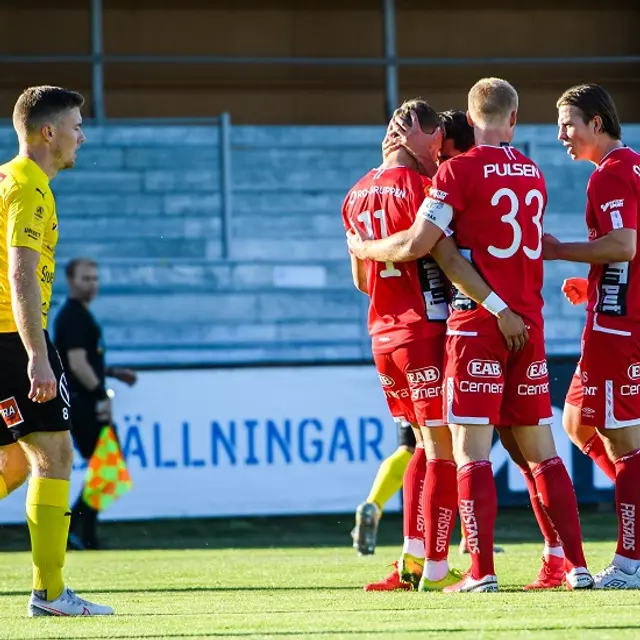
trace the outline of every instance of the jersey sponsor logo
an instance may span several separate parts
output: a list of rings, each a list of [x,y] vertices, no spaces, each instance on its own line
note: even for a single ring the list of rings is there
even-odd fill
[[[496,163],[485,165],[483,167],[485,179],[493,175],[504,177],[508,176],[515,177],[525,177],[540,178],[540,173],[537,167],[533,164],[513,163]]]
[[[583,407],[581,412],[583,416],[589,418],[594,416],[595,415],[595,411],[593,408],[589,407]]]
[[[597,395],[598,386],[583,386],[583,395],[592,397]]]
[[[378,374],[379,376],[380,381],[383,387],[391,387],[395,386],[395,381],[390,377],[384,374]]]
[[[35,188],[36,192],[38,192],[42,197],[44,199],[47,193],[38,188]]]
[[[451,287],[451,301],[450,305],[452,310],[457,311],[468,311],[476,309],[478,306],[476,302],[467,296],[452,284]],[[473,261],[471,257],[471,250],[464,248],[459,248],[460,254],[468,261],[473,264]]]
[[[481,378],[497,378],[501,376],[502,372],[500,363],[496,361],[488,360],[473,359],[468,363],[467,370],[471,376]]]
[[[589,240],[593,240],[597,238],[598,233],[596,229],[590,228],[588,230],[588,236]]]
[[[634,173],[638,176],[640,176],[640,165],[634,165],[633,169]]]
[[[39,220],[42,220],[44,216],[45,211],[44,207],[40,206],[39,206],[35,209],[34,213],[34,217]]]
[[[432,198],[439,200],[444,200],[448,197],[448,193],[441,190],[437,189],[434,187],[430,187],[428,191],[428,195]]]
[[[629,366],[627,372],[629,379],[634,380],[639,380],[640,378],[640,363],[634,363]]]
[[[629,284],[630,266],[628,262],[620,262],[606,265],[603,265],[603,271],[600,282],[599,291],[598,302],[596,310],[604,315],[617,316],[626,316],[626,307]]]
[[[527,372],[527,377],[532,380],[533,380],[545,377],[548,375],[548,366],[546,360],[532,362],[529,366]]]
[[[7,427],[14,427],[24,422],[24,420],[14,396],[13,396],[0,401],[0,413]]]
[[[348,198],[348,204],[350,205],[354,203],[359,199],[363,199],[371,195],[388,196],[404,199],[407,195],[406,191],[397,187],[391,186],[385,186],[375,185],[367,189],[359,189],[351,191]]]
[[[41,233],[38,231],[30,227],[25,227],[23,230],[24,234],[28,236],[30,238],[37,241],[41,238]]]
[[[446,279],[438,264],[433,260],[429,258],[424,258],[417,261],[419,279],[425,305],[425,312],[427,320],[443,322],[447,320],[449,312],[448,308]]]
[[[46,265],[43,265],[41,272],[41,282],[45,284],[52,284],[54,280],[54,272],[50,271]]]
[[[624,199],[616,199],[608,202],[602,205],[601,204],[601,209],[604,213],[611,209],[617,209],[623,207]]]
[[[615,210],[610,212],[610,216],[613,229],[620,229],[624,226],[623,222],[622,217],[619,210]]]
[[[407,371],[407,378],[410,384],[413,385],[430,384],[436,382],[440,379],[440,370],[436,367],[432,366],[424,368],[410,371]]]

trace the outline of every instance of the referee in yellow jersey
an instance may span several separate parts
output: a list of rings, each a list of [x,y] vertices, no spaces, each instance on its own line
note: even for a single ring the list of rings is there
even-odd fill
[[[71,424],[69,393],[61,361],[46,331],[55,267],[55,250],[58,239],[58,219],[50,182],[60,171],[74,166],[77,152],[84,141],[81,112],[84,99],[80,94],[58,87],[40,86],[27,89],[19,97],[13,110],[13,124],[19,140],[19,155],[0,167],[0,416],[0,497],[4,497],[26,479],[27,467],[31,469],[26,505],[33,560],[33,590],[28,605],[28,616],[109,615],[113,609],[83,600],[64,585],[62,574],[70,520],[69,489],[73,453],[70,434]]]

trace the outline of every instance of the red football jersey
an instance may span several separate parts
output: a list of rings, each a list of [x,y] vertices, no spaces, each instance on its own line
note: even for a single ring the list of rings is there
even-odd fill
[[[368,326],[374,353],[385,353],[414,340],[443,335],[448,312],[448,285],[442,272],[435,261],[428,256],[417,261],[401,263],[365,261],[368,291],[370,299]],[[357,226],[373,239],[378,239],[409,228],[413,223],[418,209],[430,184],[427,178],[406,167],[395,167],[387,169],[376,169],[369,172],[347,194],[342,209],[343,221],[347,229]]]
[[[640,201],[640,154],[627,147],[619,147],[606,155],[589,179],[587,190],[586,222],[589,232],[589,240],[593,241],[606,235],[613,230],[624,228],[637,230]],[[591,265],[588,278],[588,298],[587,311],[596,313],[595,324],[612,329],[622,329],[631,322],[640,322],[640,255],[636,254],[635,258],[629,262]]]
[[[452,226],[459,249],[471,262],[496,294],[505,301],[514,312],[522,316],[533,331],[543,332],[542,300],[543,272],[542,243],[543,216],[547,202],[547,195],[545,181],[539,168],[528,158],[511,145],[498,146],[480,145],[440,166],[434,178],[429,198],[450,205],[454,210]],[[449,322],[449,330],[478,332],[490,313],[459,292],[455,292],[452,303],[452,312]]]

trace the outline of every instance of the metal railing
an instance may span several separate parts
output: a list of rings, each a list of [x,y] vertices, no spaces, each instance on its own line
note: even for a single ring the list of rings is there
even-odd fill
[[[395,0],[381,0],[383,27],[383,55],[379,57],[302,57],[268,56],[150,55],[112,55],[104,52],[103,39],[103,0],[91,0],[91,55],[0,55],[0,63],[33,63],[37,64],[56,63],[91,64],[92,70],[93,116],[98,123],[103,124],[108,117],[105,106],[104,65],[123,64],[167,64],[282,65],[324,66],[371,66],[385,68],[385,106],[389,118],[398,102],[398,68],[405,66],[443,67],[466,65],[541,65],[640,64],[640,55],[620,56],[520,57],[481,57],[477,58],[445,57],[422,57],[402,58],[397,56],[396,41]],[[189,119],[191,123],[198,119]]]

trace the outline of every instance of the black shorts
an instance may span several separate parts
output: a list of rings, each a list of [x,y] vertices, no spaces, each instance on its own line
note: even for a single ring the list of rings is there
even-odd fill
[[[45,403],[37,403],[28,398],[31,385],[27,375],[28,357],[18,332],[14,333],[0,333],[0,413],[3,419],[0,423],[0,446],[6,446],[29,434],[37,432],[52,432],[69,431],[71,427],[70,395],[61,360],[46,331],[45,334],[49,361],[57,381],[57,394],[55,398]]]
[[[404,421],[396,421],[398,436],[398,446],[404,446],[410,448],[415,449],[416,445],[416,440],[415,435],[411,426],[408,422]]]
[[[106,425],[97,419],[96,412],[96,406],[97,402],[95,396],[91,394],[85,393],[72,392],[71,397],[71,402],[73,417],[73,423],[72,434],[74,446],[81,455],[83,459],[88,460],[92,456],[98,441],[101,430]]]

